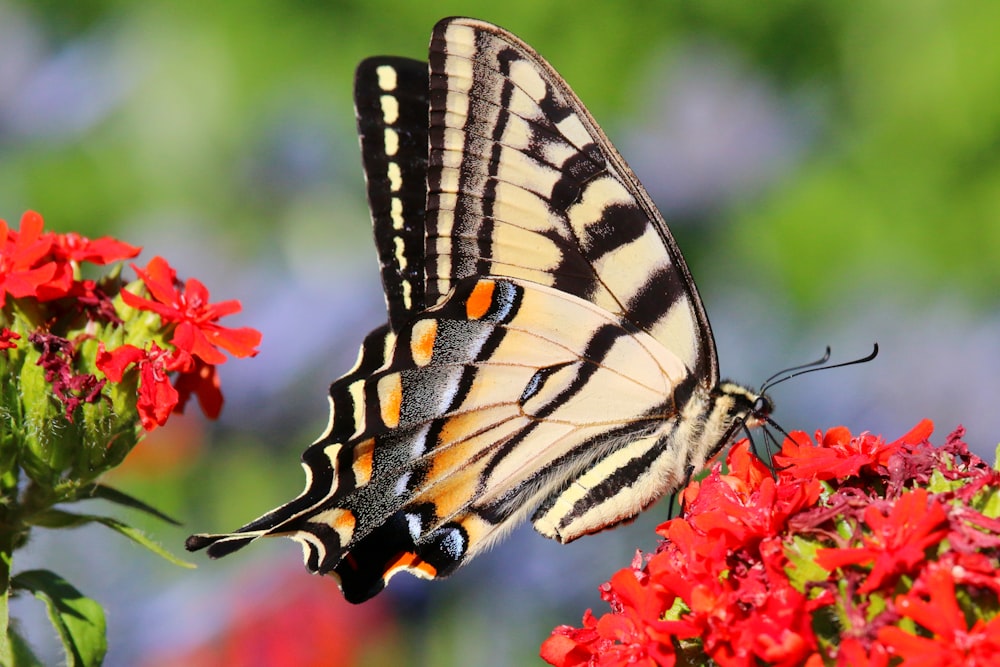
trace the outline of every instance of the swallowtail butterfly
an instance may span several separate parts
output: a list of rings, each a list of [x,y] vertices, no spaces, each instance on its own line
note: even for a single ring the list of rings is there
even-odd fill
[[[540,534],[564,542],[623,523],[681,485],[742,428],[765,422],[772,406],[766,397],[719,378],[715,344],[702,302],[678,247],[643,187],[567,84],[534,50],[504,29],[476,20],[452,17],[434,27],[428,63],[393,57],[368,58],[356,71],[355,102],[369,197],[389,322],[366,337],[354,368],[330,386],[331,417],[326,431],[302,456],[307,482],[300,496],[231,533],[190,536],[186,547],[220,558],[264,536],[285,536],[302,544],[307,569],[336,577],[347,600],[359,603],[378,593],[401,570],[430,580],[449,574],[529,516]]]

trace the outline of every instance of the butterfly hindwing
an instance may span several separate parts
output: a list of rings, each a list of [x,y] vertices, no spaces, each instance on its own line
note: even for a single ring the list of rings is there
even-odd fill
[[[577,297],[514,279],[471,279],[461,280],[447,300],[413,320],[399,335],[386,364],[365,378],[335,383],[330,392],[335,406],[352,406],[358,428],[347,441],[337,442],[333,432],[306,451],[312,483],[284,514],[271,514],[268,534],[289,536],[303,544],[310,570],[338,575],[347,598],[357,602],[378,591],[395,572],[406,570],[423,577],[444,575],[500,537],[542,501],[596,461],[606,458],[618,440],[653,433],[675,412],[669,387],[688,372],[679,361],[647,335]],[[632,517],[642,506],[625,513]]]

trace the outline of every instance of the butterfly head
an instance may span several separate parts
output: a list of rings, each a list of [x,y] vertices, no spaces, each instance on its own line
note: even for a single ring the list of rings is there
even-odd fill
[[[710,420],[717,420],[721,436],[718,440],[717,448],[721,449],[741,430],[747,432],[753,428],[772,423],[770,416],[774,410],[774,403],[768,395],[755,391],[740,384],[726,380],[718,385],[714,406]]]
[[[737,383],[727,380],[719,383],[717,401],[721,408],[727,412],[736,428],[743,427],[753,428],[769,422],[770,416],[774,410],[774,403],[768,395],[750,389]]]

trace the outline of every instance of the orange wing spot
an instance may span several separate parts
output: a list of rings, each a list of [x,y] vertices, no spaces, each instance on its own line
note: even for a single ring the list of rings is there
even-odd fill
[[[473,320],[481,319],[488,311],[492,303],[493,296],[495,289],[495,282],[488,280],[479,281],[466,301],[467,316]]]
[[[411,353],[415,363],[419,366],[425,366],[431,361],[437,332],[437,321],[432,319],[419,320],[413,327],[411,342]]]
[[[402,570],[407,570],[416,576],[428,579],[434,579],[437,575],[437,570],[431,565],[422,560],[417,553],[409,552],[402,552],[394,560],[389,562],[387,565],[384,577],[387,581],[398,572]]]
[[[340,545],[347,545],[351,540],[353,536],[357,521],[355,516],[351,511],[340,508],[333,508],[310,517],[309,522],[313,523],[326,525],[332,528],[337,534]]]
[[[375,442],[374,438],[370,438],[357,444],[353,451],[353,456],[352,469],[355,479],[355,486],[361,486],[368,484],[372,476],[373,460],[373,455],[375,446]]]
[[[380,379],[377,386],[382,422],[389,428],[396,428],[399,423],[402,400],[402,390],[401,377],[399,373],[394,373]]]
[[[334,529],[339,533],[350,535],[353,531],[356,524],[356,520],[352,512],[346,510],[342,510],[339,516],[335,518],[333,525]]]

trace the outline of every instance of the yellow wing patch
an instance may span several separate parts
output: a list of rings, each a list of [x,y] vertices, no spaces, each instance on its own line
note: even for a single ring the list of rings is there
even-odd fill
[[[411,354],[415,363],[419,366],[424,366],[430,363],[432,356],[438,328],[437,321],[432,319],[420,320],[414,325],[411,336]]]
[[[390,428],[397,427],[400,419],[403,395],[402,388],[402,381],[399,373],[394,373],[380,378],[377,385],[380,412],[383,423]]]

